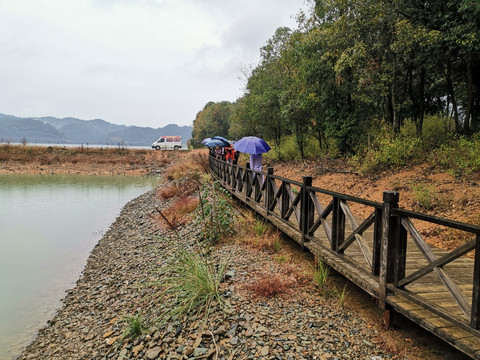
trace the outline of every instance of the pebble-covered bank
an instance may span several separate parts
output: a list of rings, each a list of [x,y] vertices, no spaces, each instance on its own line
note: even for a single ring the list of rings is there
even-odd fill
[[[366,359],[377,360],[396,357],[381,348],[381,340],[376,331],[369,327],[354,313],[348,311],[319,296],[315,288],[279,263],[263,252],[250,250],[231,242],[217,247],[212,255],[218,259],[229,259],[228,268],[229,279],[222,285],[227,306],[226,310],[212,309],[208,318],[194,316],[163,325],[154,321],[158,314],[168,306],[155,284],[162,282],[163,266],[170,261],[178,247],[193,247],[196,230],[193,224],[185,226],[176,234],[164,232],[154,218],[157,212],[153,206],[163,207],[153,190],[128,203],[92,252],[84,270],[74,289],[68,291],[63,301],[64,305],[21,355],[20,359],[218,359]],[[292,277],[293,287],[283,297],[267,299],[253,296],[248,286],[262,276],[280,272]],[[143,335],[133,338],[123,336],[126,326],[124,320],[126,315],[140,314],[150,327]]]

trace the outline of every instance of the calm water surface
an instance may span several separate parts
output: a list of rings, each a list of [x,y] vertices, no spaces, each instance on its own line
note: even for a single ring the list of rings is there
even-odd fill
[[[0,175],[0,359],[14,359],[33,338],[39,328],[43,327],[61,305],[60,299],[65,295],[65,290],[73,287],[81,272],[92,249],[117,216],[125,203],[152,188],[159,183],[159,179],[150,177],[116,177],[41,175]]]

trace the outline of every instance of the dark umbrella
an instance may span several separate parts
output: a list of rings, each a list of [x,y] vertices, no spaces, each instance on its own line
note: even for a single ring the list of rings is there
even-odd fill
[[[228,143],[229,142],[226,138],[219,136],[215,136],[211,138],[214,139],[219,139],[224,141]]]
[[[257,137],[251,136],[247,136],[249,137],[244,137],[234,143],[233,147],[237,150],[243,153],[255,154],[259,154],[268,152],[272,148],[262,139]]]
[[[208,141],[204,144],[204,146],[209,147],[214,147],[218,145],[221,147],[229,147],[230,145],[228,142],[220,139],[212,139]]]

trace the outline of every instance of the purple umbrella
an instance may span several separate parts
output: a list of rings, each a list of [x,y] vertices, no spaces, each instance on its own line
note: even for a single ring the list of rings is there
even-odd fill
[[[239,140],[234,143],[233,147],[237,150],[244,153],[255,154],[259,154],[268,152],[272,148],[262,139],[257,137],[251,136],[247,136]]]
[[[206,138],[202,140],[201,143],[204,144],[210,140],[212,139],[210,138]]]

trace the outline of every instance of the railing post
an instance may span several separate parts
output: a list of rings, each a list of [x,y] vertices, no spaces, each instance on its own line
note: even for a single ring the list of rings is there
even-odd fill
[[[477,234],[476,239],[475,254],[473,283],[472,302],[471,317],[470,326],[475,329],[480,329],[480,234]]]
[[[255,180],[254,183],[254,200],[255,202],[259,202],[259,198],[261,194],[261,188],[262,184],[261,183],[262,175],[260,175],[257,173],[253,173],[254,179]]]
[[[267,174],[265,180],[265,204],[266,212],[265,217],[268,218],[269,212],[269,210],[274,198],[273,187],[271,183],[272,179],[271,177],[273,174],[274,170],[272,167],[268,167],[267,172]]]
[[[281,203],[281,218],[284,219],[286,218],[286,215],[290,206],[290,199],[288,195],[287,187],[285,181],[282,180]]]
[[[345,238],[345,215],[341,207],[340,201],[342,201],[337,197],[333,197],[332,232],[332,251],[338,252],[338,249],[343,242]]]
[[[390,327],[392,320],[392,314],[386,302],[387,292],[387,284],[394,281],[395,273],[396,246],[398,242],[397,240],[396,242],[398,222],[397,218],[393,217],[392,214],[393,209],[398,208],[399,194],[396,192],[383,192],[382,222],[381,256],[380,264],[379,279],[379,307],[384,310],[384,320],[386,325]]]
[[[374,232],[373,237],[372,261],[372,275],[379,276],[380,269],[381,255],[381,250],[382,228],[382,208],[375,208]]]
[[[307,188],[312,186],[312,176],[304,176],[303,179],[301,204],[300,213],[300,228],[302,236],[302,243],[301,245],[303,249],[306,238],[310,225],[313,221],[313,203],[310,197],[309,190],[308,192]]]
[[[251,186],[252,180],[252,175],[250,169],[250,163],[247,163],[246,166],[246,172],[245,176],[246,180],[246,186],[245,199],[247,199],[249,197],[252,190],[251,188],[253,187]]]
[[[407,231],[401,223],[401,217],[396,215],[395,234],[395,253],[394,276],[394,286],[397,287],[400,280],[402,280],[405,276],[406,268],[407,246]],[[398,200],[397,202],[397,208],[398,206]]]
[[[234,192],[236,191],[237,181],[236,175],[237,173],[236,168],[237,170],[237,160],[234,159],[232,162],[231,170],[232,170],[231,176],[231,180],[232,192]]]

